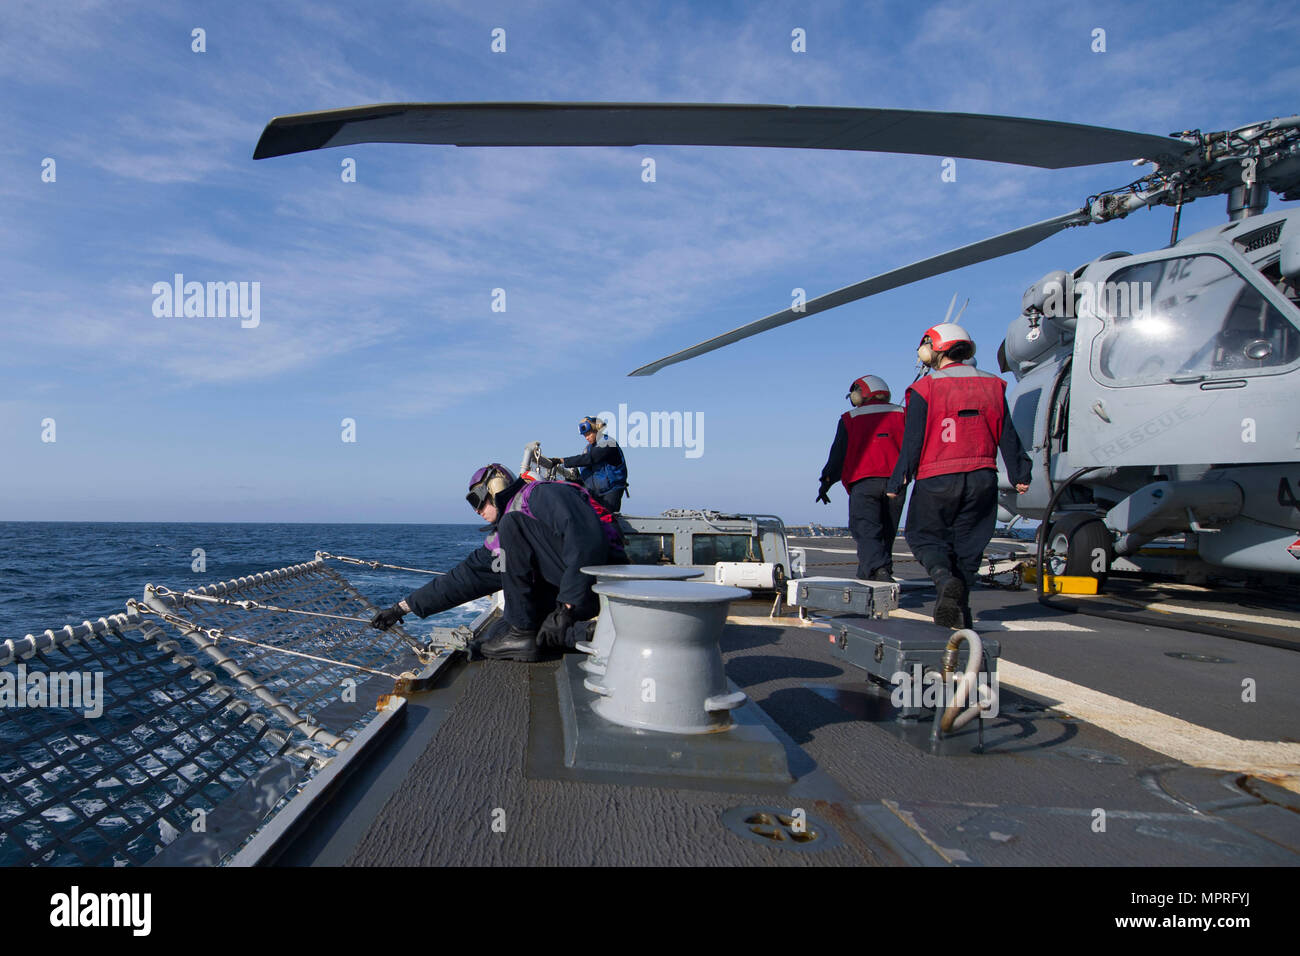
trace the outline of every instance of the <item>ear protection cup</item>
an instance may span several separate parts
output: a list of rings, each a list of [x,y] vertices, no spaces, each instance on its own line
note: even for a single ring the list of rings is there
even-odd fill
[[[851,384],[849,393],[845,396],[855,408],[876,401],[889,401],[890,391],[886,382],[880,377],[873,375],[863,375]]]
[[[510,483],[505,477],[498,472],[487,482],[487,488],[489,493],[494,496],[507,488]]]
[[[928,340],[922,342],[917,351],[918,358],[923,365],[930,367],[935,360],[935,354]]]
[[[975,356],[975,346],[973,342],[957,342],[947,352],[949,358],[957,362],[964,362]]]

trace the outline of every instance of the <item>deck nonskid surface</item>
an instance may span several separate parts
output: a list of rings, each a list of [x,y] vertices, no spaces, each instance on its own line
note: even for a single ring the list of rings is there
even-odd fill
[[[1300,861],[1300,814],[1253,796],[1237,784],[1244,773],[1183,765],[1159,750],[1158,734],[1144,746],[1143,728],[1115,734],[1052,708],[1057,700],[1003,684],[1000,717],[985,722],[986,753],[971,756],[972,731],[953,741],[949,755],[928,752],[924,727],[905,732],[885,716],[863,673],[828,656],[826,630],[785,620],[766,625],[767,603],[751,602],[732,611],[747,623],[730,623],[721,638],[727,673],[781,729],[797,779],[789,789],[571,772],[561,765],[553,686],[556,664],[473,663],[460,672],[461,696],[353,851],[348,862],[365,865],[841,865],[921,863],[1156,865],[1294,864]],[[1076,615],[1042,615],[1031,593],[981,589],[974,597],[978,630],[994,630],[1005,661],[1243,740],[1285,743],[1295,709],[1283,688],[1300,675],[1300,655],[1284,650]],[[741,805],[801,809],[833,830],[837,840],[825,850],[798,852],[742,839],[722,824],[723,812]],[[852,574],[848,539],[808,539],[810,574]],[[922,587],[904,589],[903,608],[924,614],[933,596]],[[1068,622],[1080,630],[1005,630],[998,622]],[[1257,702],[1241,701],[1241,679],[1248,671],[1257,681]],[[1232,660],[1228,665],[1166,656],[1171,649]],[[923,572],[899,552],[896,573],[917,580]]]

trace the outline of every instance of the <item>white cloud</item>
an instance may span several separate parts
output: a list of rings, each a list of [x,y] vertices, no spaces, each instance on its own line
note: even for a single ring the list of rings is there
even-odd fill
[[[496,368],[523,377],[566,367],[595,334],[611,355],[672,328],[680,347],[758,317],[750,302],[783,308],[794,284],[815,295],[896,266],[1075,207],[1090,190],[1120,184],[1104,171],[1053,174],[963,162],[957,187],[938,183],[938,159],[803,151],[674,148],[517,150],[360,146],[252,163],[250,150],[271,115],[384,100],[486,98],[812,102],[1000,112],[1159,130],[1240,108],[1256,77],[1205,68],[1177,82],[1152,82],[1175,65],[1210,62],[1217,34],[1197,22],[1162,33],[1131,24],[1112,28],[1104,61],[1083,55],[1091,10],[1061,14],[951,2],[922,11],[911,34],[839,31],[839,21],[876,22],[849,5],[793,14],[784,4],[759,4],[733,20],[682,5],[616,10],[578,6],[557,19],[553,7],[408,7],[383,23],[312,3],[274,11],[248,5],[213,16],[208,61],[158,52],[192,16],[181,12],[147,28],[147,40],[123,55],[119,38],[145,24],[94,2],[47,16],[32,2],[6,11],[16,29],[3,32],[11,75],[91,97],[84,111],[56,110],[62,148],[82,180],[98,183],[102,193],[73,222],[44,217],[38,200],[19,201],[22,219],[0,224],[0,245],[19,274],[4,335],[11,365],[92,367],[96,361],[131,362],[181,389],[210,383],[275,382],[345,361],[357,362],[353,390],[404,415],[471,402],[493,386],[477,372],[488,338]],[[218,320],[155,320],[148,285],[177,271],[189,278],[262,282],[264,326],[252,331]],[[441,374],[374,367],[375,351],[437,358]],[[494,59],[487,52],[486,27],[509,13],[511,53]],[[76,261],[49,261],[28,250],[33,238],[77,250]],[[22,141],[39,141],[35,115],[22,114],[14,133]],[[505,315],[487,309],[489,290],[501,284],[511,297]],[[337,163],[346,155],[358,159],[359,182],[340,183]],[[809,30],[809,54],[789,52],[791,26]],[[658,159],[658,183],[638,180],[643,155]],[[115,66],[125,55],[129,80],[114,89]],[[1264,80],[1281,91],[1282,70]]]

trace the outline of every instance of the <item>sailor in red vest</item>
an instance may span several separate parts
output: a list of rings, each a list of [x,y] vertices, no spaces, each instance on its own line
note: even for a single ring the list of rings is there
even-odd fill
[[[496,462],[474,472],[465,498],[478,515],[491,525],[492,534],[455,568],[408,595],[403,601],[376,614],[370,625],[385,630],[409,612],[423,618],[501,590],[505,598],[502,622],[472,649],[485,658],[540,661],[543,648],[570,649],[591,632],[588,623],[599,610],[598,599],[591,589],[595,579],[580,570],[586,566],[626,562],[621,535],[613,517],[580,486],[564,482],[528,481]]]
[[[934,622],[950,628],[971,627],[969,596],[984,551],[994,532],[998,490],[996,456],[1000,451],[1010,480],[1020,495],[1028,491],[1032,465],[1012,424],[1005,397],[1006,383],[1000,376],[974,368],[975,345],[963,327],[945,323],[926,330],[918,350],[918,359],[931,370],[907,390],[905,432],[899,460],[889,482],[888,493],[901,496],[905,483],[915,477],[904,533],[914,555],[934,581],[938,595],[933,615]]]
[[[865,375],[853,382],[847,396],[853,407],[841,416],[828,459],[821,473],[818,500],[829,505],[828,490],[838,479],[849,494],[849,527],[856,544],[858,559],[857,575],[858,579],[893,582],[892,552],[903,504],[902,497],[886,497],[886,484],[897,463],[904,432],[904,409],[890,403],[890,390],[884,380],[874,375]]]

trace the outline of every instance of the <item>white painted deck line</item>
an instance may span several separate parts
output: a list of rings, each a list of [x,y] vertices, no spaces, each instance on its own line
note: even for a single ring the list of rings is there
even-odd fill
[[[976,620],[974,630],[979,633],[1004,631],[1031,632],[1045,631],[1064,632],[1095,633],[1094,629],[1059,621],[1006,621]],[[890,612],[889,616],[910,620],[932,622],[932,615],[901,608]]]
[[[1236,738],[1095,690],[1014,663],[1003,657],[998,662],[999,682],[1060,702],[1054,707],[1107,731],[1188,765],[1286,779],[1277,781],[1290,789],[1300,791],[1300,744]]]
[[[1147,609],[1163,612],[1216,619],[1268,624],[1275,626],[1300,629],[1300,620],[1263,615],[1248,614],[1217,609],[1203,609],[1165,602],[1146,604]]]

